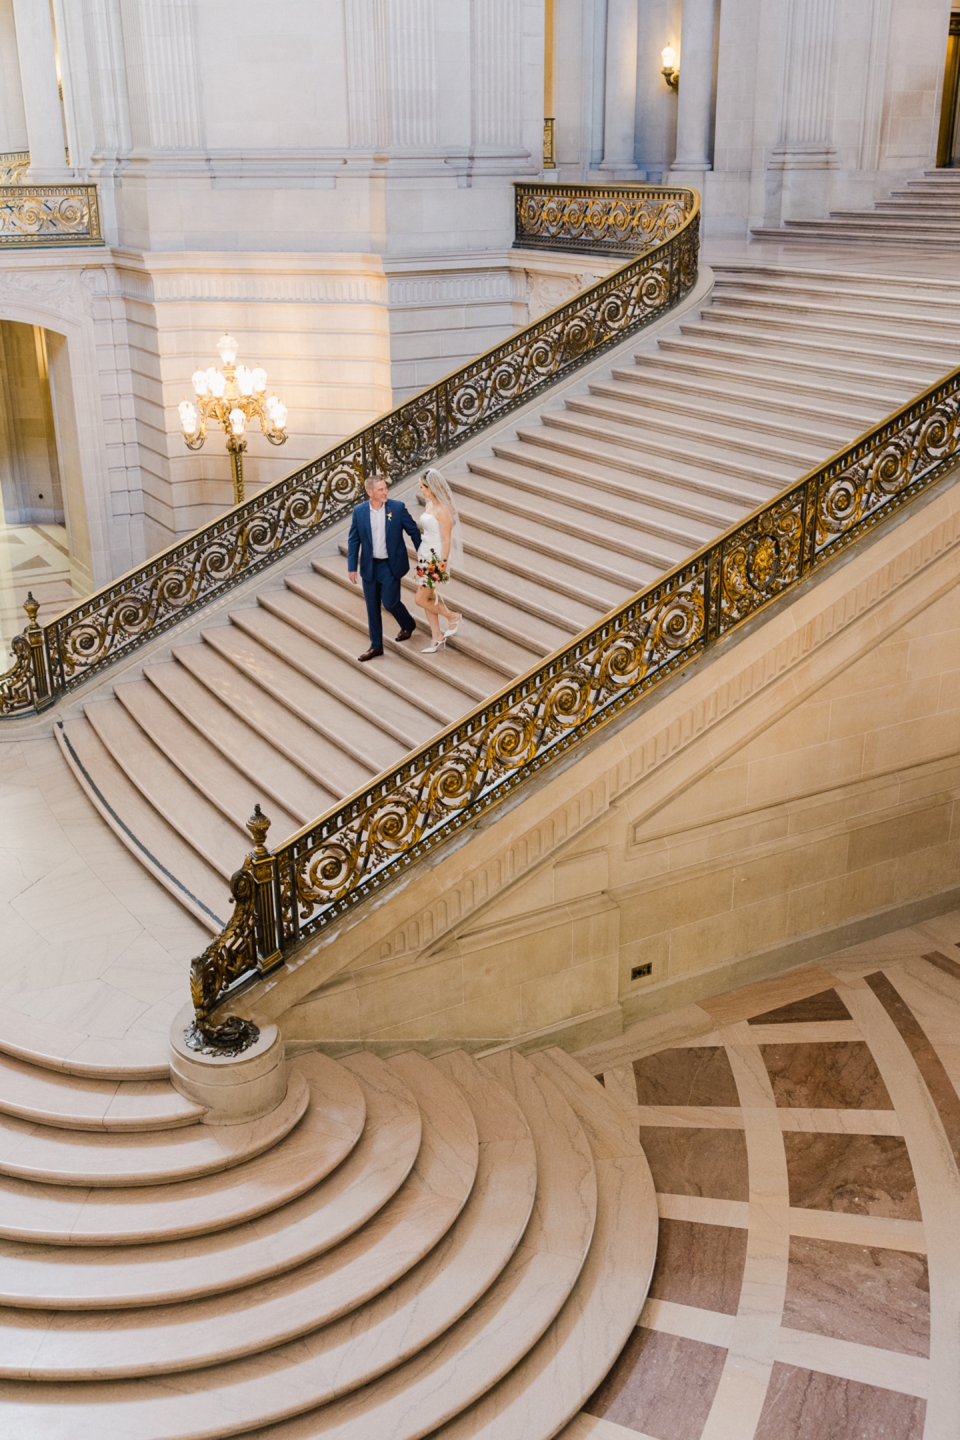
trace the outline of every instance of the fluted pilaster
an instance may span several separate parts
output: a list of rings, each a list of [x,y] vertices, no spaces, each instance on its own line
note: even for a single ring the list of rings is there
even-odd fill
[[[130,103],[133,145],[138,149],[178,151],[203,149],[203,132],[192,0],[123,0],[123,22],[128,71],[131,83]]]
[[[823,167],[830,164],[835,151],[833,132],[834,108],[834,61],[836,18],[836,0],[791,0],[789,17],[779,136],[772,163],[786,168]]]
[[[522,142],[521,92],[522,88],[521,63],[522,57],[521,6],[514,0],[473,0],[471,8],[471,82],[473,107],[472,128],[474,145],[485,147],[519,147]]]
[[[439,144],[436,44],[437,21],[435,0],[389,0],[388,65],[391,143],[402,149],[432,148]]]

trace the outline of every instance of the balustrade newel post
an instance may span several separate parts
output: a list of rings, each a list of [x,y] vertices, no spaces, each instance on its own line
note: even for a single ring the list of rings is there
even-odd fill
[[[40,711],[51,695],[50,677],[45,644],[43,628],[37,623],[39,604],[29,590],[23,607],[27,614],[29,622],[24,632],[29,648],[31,667],[30,681],[33,692],[35,708]]]
[[[279,873],[276,855],[265,845],[266,836],[272,822],[262,811],[258,802],[246,826],[254,841],[254,848],[250,855],[250,870],[255,883],[256,942],[260,957],[261,972],[269,971],[282,961],[283,937],[281,919]]]

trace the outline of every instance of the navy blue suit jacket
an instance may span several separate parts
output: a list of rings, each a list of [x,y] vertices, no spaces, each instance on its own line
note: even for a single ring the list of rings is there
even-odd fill
[[[420,545],[421,532],[402,501],[389,499],[385,502],[386,518],[385,525],[387,560],[393,575],[400,579],[411,567],[403,537],[405,531],[416,548]],[[362,580],[373,579],[373,549],[369,502],[365,501],[354,508],[348,540],[348,569],[351,573],[359,570]]]

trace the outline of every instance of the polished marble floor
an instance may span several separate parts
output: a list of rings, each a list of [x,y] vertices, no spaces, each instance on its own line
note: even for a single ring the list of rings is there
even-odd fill
[[[638,1325],[609,1376],[567,1432],[564,1440],[956,1440],[960,1426],[960,912],[844,950],[820,962],[647,1022],[581,1055],[634,1116],[657,1188],[661,1225],[656,1272]]]
[[[41,623],[52,618],[81,597],[71,579],[67,533],[64,526],[43,524],[29,525],[9,525],[0,520],[0,670],[8,668],[10,640],[27,624],[23,603],[29,590],[40,604],[39,619]]]

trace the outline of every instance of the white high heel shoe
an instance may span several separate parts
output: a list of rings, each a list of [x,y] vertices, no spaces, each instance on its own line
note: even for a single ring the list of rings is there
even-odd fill
[[[448,625],[444,638],[448,639],[456,635],[463,622],[463,615],[462,612],[456,623],[452,626]]]
[[[445,637],[441,635],[442,636],[431,645],[423,649],[421,653],[426,654],[431,654],[436,652],[445,648]]]

